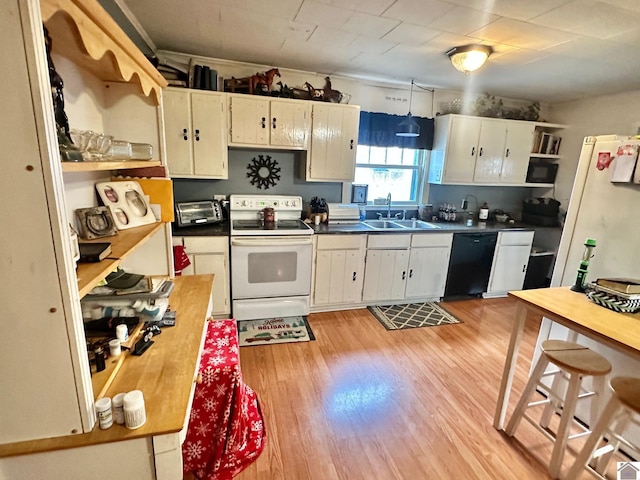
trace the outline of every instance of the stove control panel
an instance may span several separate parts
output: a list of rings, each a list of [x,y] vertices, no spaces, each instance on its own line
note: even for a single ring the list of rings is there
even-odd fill
[[[291,211],[302,211],[302,198],[298,196],[263,195],[230,195],[230,209],[233,211],[259,211],[265,208],[273,208],[280,211],[288,210]]]

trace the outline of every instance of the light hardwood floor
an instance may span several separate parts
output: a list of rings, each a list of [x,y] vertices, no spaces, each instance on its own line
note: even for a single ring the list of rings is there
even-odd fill
[[[491,427],[515,306],[514,300],[503,298],[442,303],[462,324],[393,331],[388,331],[365,309],[309,315],[309,322],[316,337],[312,342],[246,347],[241,348],[241,366],[246,383],[257,391],[266,421],[267,443],[262,455],[235,480],[432,479],[549,479],[545,464],[550,455],[550,443],[524,421],[512,439]],[[540,322],[528,322],[523,341],[508,418],[526,381]]]

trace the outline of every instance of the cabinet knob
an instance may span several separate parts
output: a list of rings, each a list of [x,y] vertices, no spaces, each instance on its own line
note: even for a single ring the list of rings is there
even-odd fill
[[[276,117],[273,117],[272,122],[272,128],[275,129],[276,129]]]
[[[402,274],[402,280],[405,280],[406,278],[406,271],[403,271]]]
[[[354,146],[354,139],[351,139],[350,142],[350,149],[353,150]]]
[[[471,156],[474,156],[475,154],[475,146],[473,146],[471,152]]]
[[[354,271],[352,277],[352,281],[354,281],[354,283],[357,279],[357,272]]]
[[[188,139],[188,130],[185,128],[182,130],[183,140],[187,141]]]
[[[200,139],[199,133],[200,135],[199,129],[196,129],[195,132],[195,140],[197,141],[201,140]]]
[[[510,149],[507,148],[505,155],[505,157],[507,157],[508,158],[510,154]]]
[[[483,147],[480,147],[479,152],[479,156],[482,156],[483,154]]]
[[[527,265],[525,265],[527,264],[523,265],[523,270],[521,271],[525,272],[526,270]]]
[[[409,274],[409,278],[412,278],[413,274],[413,269],[410,269]]]
[[[261,126],[262,128],[266,128],[266,119],[267,118],[263,117],[261,119]]]

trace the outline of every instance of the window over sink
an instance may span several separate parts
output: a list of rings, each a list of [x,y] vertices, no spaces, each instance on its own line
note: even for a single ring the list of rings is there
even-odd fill
[[[386,198],[390,192],[393,204],[417,204],[421,194],[422,182],[422,174],[426,159],[426,150],[396,147],[381,147],[358,145],[356,155],[355,184],[368,184],[368,203],[372,205],[375,198]]]

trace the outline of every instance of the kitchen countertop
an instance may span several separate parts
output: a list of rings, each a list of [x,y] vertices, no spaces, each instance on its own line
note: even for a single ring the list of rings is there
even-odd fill
[[[489,222],[482,222],[469,227],[465,223],[451,222],[428,222],[436,225],[440,228],[428,229],[414,229],[410,228],[396,229],[375,229],[367,226],[361,223],[355,224],[322,224],[317,226],[311,225],[316,234],[358,234],[415,233],[436,233],[440,232],[455,233],[467,233],[494,232],[506,230],[531,230],[550,229],[557,230],[562,227],[557,226],[553,227],[533,225],[520,222],[511,223]]]
[[[183,227],[179,227],[172,223],[172,234],[174,237],[187,236],[229,236],[230,232],[230,226],[229,221],[225,221],[215,224],[211,224]]]

